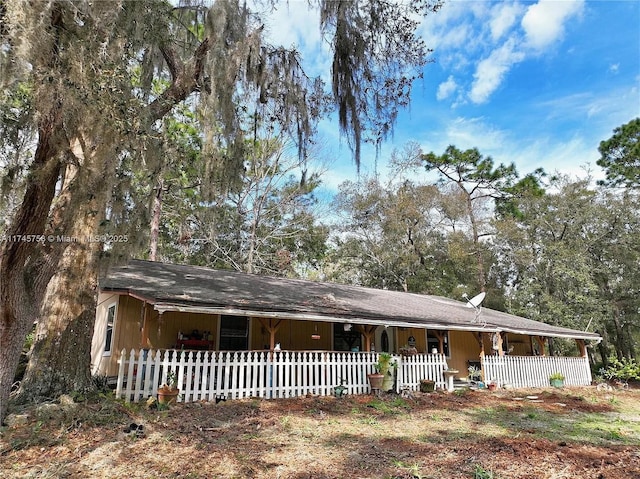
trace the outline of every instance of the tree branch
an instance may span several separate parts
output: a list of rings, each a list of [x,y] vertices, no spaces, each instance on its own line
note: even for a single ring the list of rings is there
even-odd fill
[[[172,77],[172,83],[164,92],[149,105],[149,123],[152,123],[168,114],[175,105],[183,101],[191,94],[201,89],[202,85],[202,78],[206,56],[210,48],[210,43],[207,37],[197,48],[191,60],[186,64],[180,60],[174,50],[166,45],[161,46],[161,51],[166,62]]]

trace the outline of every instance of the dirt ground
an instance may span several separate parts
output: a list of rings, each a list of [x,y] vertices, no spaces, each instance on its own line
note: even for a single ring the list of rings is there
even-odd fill
[[[640,479],[640,390],[599,391],[594,388],[552,390],[544,390],[415,394],[405,399],[396,395],[382,396],[313,397],[271,400],[254,399],[206,403],[177,404],[165,410],[147,409],[144,404],[127,404],[106,398],[75,403],[70,400],[15,410],[0,432],[0,478],[281,478],[285,479],[382,478],[487,478],[552,479],[577,478]]]

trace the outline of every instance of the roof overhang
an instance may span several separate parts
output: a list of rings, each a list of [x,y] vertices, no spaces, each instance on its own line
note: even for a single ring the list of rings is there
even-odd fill
[[[348,323],[352,324],[373,325],[387,327],[401,327],[421,329],[465,331],[470,332],[485,332],[489,333],[502,332],[534,336],[554,337],[570,339],[594,340],[599,342],[601,338],[568,333],[552,333],[501,327],[488,324],[484,326],[473,324],[466,325],[433,323],[424,321],[414,322],[395,319],[386,320],[377,318],[357,317],[349,316],[348,318],[330,315],[281,311],[263,311],[238,308],[179,304],[158,302],[154,304],[154,309],[161,314],[170,312],[234,315],[251,317],[256,318],[327,322],[344,324]]]

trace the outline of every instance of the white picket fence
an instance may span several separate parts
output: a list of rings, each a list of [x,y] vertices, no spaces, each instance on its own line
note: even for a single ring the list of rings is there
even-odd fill
[[[496,382],[501,386],[508,384],[515,388],[538,387],[549,387],[549,375],[559,372],[565,376],[565,386],[583,386],[590,385],[592,380],[590,365],[586,357],[527,356],[509,356],[485,356],[481,362],[485,382]]]
[[[128,353],[125,349],[121,351],[115,397],[136,402],[156,395],[159,387],[166,382],[169,370],[176,373],[180,391],[179,402],[211,401],[217,398],[234,399],[250,397],[275,398],[303,396],[308,394],[321,395],[332,395],[335,387],[342,384],[347,388],[348,394],[363,394],[371,392],[366,375],[373,372],[378,359],[378,353],[353,352],[297,351],[244,351],[234,352],[166,350],[133,350]],[[440,389],[445,387],[443,371],[447,369],[446,357],[438,354],[429,354],[406,357],[393,356],[396,363],[396,389],[418,390],[421,379],[432,379]]]

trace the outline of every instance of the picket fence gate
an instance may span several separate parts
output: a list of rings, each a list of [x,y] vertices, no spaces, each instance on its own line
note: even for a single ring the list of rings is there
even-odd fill
[[[168,371],[176,372],[180,393],[178,402],[211,401],[219,398],[234,399],[253,397],[268,398],[281,398],[311,395],[325,396],[333,394],[335,386],[344,385],[348,394],[365,394],[370,392],[367,375],[375,371],[374,365],[378,362],[379,353],[369,352],[283,351],[240,351],[234,352],[212,351],[156,350],[132,350],[128,352],[123,349],[118,362],[119,366],[115,397],[136,402],[156,395],[159,387],[166,382]],[[429,379],[436,382],[436,387],[445,388],[443,372],[447,369],[446,356],[438,354],[425,354],[405,357],[394,356],[397,392],[401,389],[418,390],[421,379]]]
[[[509,385],[515,388],[540,387],[549,387],[549,376],[554,373],[562,373],[565,377],[564,383],[568,386],[583,386],[590,385],[592,381],[591,370],[587,357],[529,356],[516,356],[507,355],[503,356],[484,356],[481,361],[484,378],[484,382],[495,382],[500,386]]]

